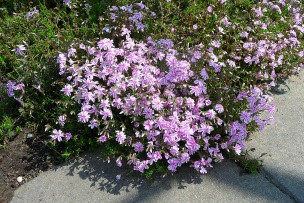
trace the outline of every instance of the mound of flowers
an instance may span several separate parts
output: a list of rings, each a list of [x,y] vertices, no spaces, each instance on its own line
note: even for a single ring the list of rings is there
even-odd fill
[[[226,153],[240,153],[245,150],[245,141],[250,133],[256,129],[263,130],[266,124],[272,124],[275,108],[268,90],[275,85],[276,74],[297,70],[303,67],[303,9],[300,1],[292,0],[269,1],[265,0],[256,3],[249,16],[248,23],[235,21],[219,11],[220,6],[229,5],[229,1],[222,0],[207,6],[206,15],[215,16],[213,33],[214,39],[207,44],[199,44],[186,48],[179,47],[170,39],[158,39],[148,32],[147,22],[155,17],[156,13],[150,11],[146,5],[139,3],[119,7],[113,6],[109,9],[108,23],[103,29],[103,35],[100,39],[75,40],[66,51],[58,54],[57,61],[60,75],[65,83],[60,91],[79,106],[76,113],[68,111],[61,115],[51,129],[51,137],[54,142],[70,141],[75,135],[65,128],[66,123],[76,122],[84,124],[98,134],[97,141],[103,144],[109,143],[120,147],[121,153],[115,154],[117,167],[121,167],[124,163],[131,166],[136,171],[142,172],[160,163],[166,166],[169,171],[174,172],[184,164],[188,164],[201,173],[206,173],[213,163],[221,161]],[[7,85],[9,96],[13,96],[22,104],[22,97],[16,97],[25,91],[23,83],[10,81]],[[16,54],[23,55],[26,48],[23,44],[16,49]],[[78,7],[70,1],[63,1],[71,9]],[[192,29],[197,30],[199,26],[195,24]]]

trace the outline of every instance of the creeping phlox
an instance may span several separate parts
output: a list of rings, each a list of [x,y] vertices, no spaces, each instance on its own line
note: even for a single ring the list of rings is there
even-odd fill
[[[202,173],[206,173],[208,167],[212,167],[211,163],[223,160],[222,150],[235,150],[239,155],[244,146],[244,141],[247,136],[247,125],[255,121],[261,131],[271,118],[262,120],[257,114],[267,109],[271,115],[274,111],[270,96],[263,94],[262,90],[256,87],[249,91],[242,92],[235,100],[248,100],[248,110],[242,112],[239,120],[227,124],[222,118],[226,107],[209,99],[207,85],[209,76],[207,68],[202,68],[201,74],[196,74],[191,68],[195,61],[201,59],[201,53],[195,50],[190,57],[175,50],[173,43],[170,39],[153,41],[151,37],[144,41],[136,41],[131,36],[132,30],[123,25],[120,30],[121,41],[116,44],[112,39],[106,38],[100,39],[97,43],[73,44],[67,53],[60,53],[57,60],[60,68],[60,74],[66,76],[68,82],[61,91],[67,96],[74,98],[81,106],[78,116],[78,122],[87,123],[89,128],[98,128],[101,135],[98,140],[103,143],[113,139],[122,146],[133,147],[134,151],[127,156],[127,164],[134,166],[134,170],[142,172],[151,165],[161,160],[166,160],[169,170],[173,172],[184,163],[192,162],[194,168]],[[116,118],[119,113],[131,118],[134,126],[117,127]],[[221,72],[221,65],[212,60],[212,54],[210,54],[210,66],[215,68],[215,72]],[[52,137],[55,140],[61,141],[64,136],[62,131],[54,130]],[[111,9],[118,13],[120,9],[132,13],[136,5],[120,8],[115,7]],[[129,19],[132,23],[134,19],[140,20],[141,13],[135,13],[136,17]],[[63,126],[65,118],[61,116],[58,122]],[[221,43],[214,41],[211,46],[219,47]],[[215,133],[216,129],[222,129],[223,134]],[[124,128],[132,128],[133,133],[129,133]],[[141,10],[147,7],[137,5]],[[121,167],[120,159],[116,164]]]
[[[140,3],[120,7],[112,6],[109,11],[109,18],[105,20],[106,24],[102,31],[101,40],[75,41],[66,52],[58,54],[59,74],[67,81],[60,92],[71,98],[81,106],[77,115],[67,112],[59,117],[57,121],[58,129],[52,129],[51,139],[56,141],[71,140],[73,135],[69,132],[64,132],[66,123],[74,121],[69,116],[76,116],[77,121],[97,131],[99,136],[98,141],[102,143],[113,142],[129,150],[129,154],[120,156],[116,161],[116,166],[121,167],[123,163],[122,158],[137,171],[143,172],[157,162],[167,163],[169,171],[174,172],[182,165],[188,163],[201,173],[206,173],[213,163],[223,160],[223,152],[228,151],[239,154],[244,150],[249,129],[256,128],[263,130],[266,125],[274,122],[273,115],[276,109],[267,91],[274,86],[277,74],[291,67],[295,70],[303,67],[303,35],[304,31],[302,2],[295,0],[283,0],[277,1],[263,0],[256,2],[245,25],[234,20],[217,10],[230,2],[226,0],[220,0],[206,7],[205,15],[217,15],[213,30],[214,38],[203,45],[201,44],[182,51],[169,39],[153,39],[153,37],[143,37],[147,30],[146,20],[155,16],[144,4]],[[19,80],[7,82],[8,95],[22,103],[25,85],[16,81],[25,81],[19,78]],[[25,43],[14,50],[17,57],[26,58],[31,48]],[[63,0],[63,3],[71,9],[76,8],[77,1]],[[198,23],[191,26],[196,33],[203,30],[202,24]],[[35,10],[26,16],[30,18],[39,13]],[[178,31],[171,28],[171,34]],[[262,112],[266,112],[263,118]]]

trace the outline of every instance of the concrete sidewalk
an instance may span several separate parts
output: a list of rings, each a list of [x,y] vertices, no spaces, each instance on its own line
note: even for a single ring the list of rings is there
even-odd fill
[[[251,136],[251,140],[247,142],[247,148],[255,148],[255,151],[250,154],[254,157],[258,157],[263,153],[267,153],[267,155],[263,156],[264,164],[263,174],[279,188],[298,202],[304,202],[304,74],[302,71],[299,76],[293,76],[279,86],[274,97],[274,102],[276,106],[275,125],[269,126],[262,132]]]
[[[135,178],[123,178],[117,182],[115,177],[119,172],[114,165],[104,163],[93,155],[88,155],[73,163],[68,164],[42,174],[33,180],[20,187],[15,193],[12,202],[25,203],[47,202],[51,203],[100,202],[203,202],[293,202],[290,198],[273,185],[261,175],[251,175],[245,174],[240,177],[240,170],[234,163],[226,162],[217,165],[215,170],[211,170],[208,175],[199,175],[192,169],[186,168],[173,176],[151,184],[141,179]]]
[[[241,169],[233,163],[226,161],[216,165],[207,175],[200,175],[192,169],[184,168],[173,176],[167,177],[157,182],[149,183],[142,179],[134,177],[124,177],[117,182],[115,176],[123,171],[112,164],[105,163],[95,154],[89,154],[72,162],[60,166],[52,170],[43,173],[36,178],[17,189],[12,200],[13,203],[21,202],[25,203],[48,202],[64,203],[73,202],[170,202],[268,202],[304,202],[304,127],[304,73],[299,77],[293,76],[286,82],[290,89],[284,94],[275,96],[275,101],[278,111],[276,115],[276,124],[268,127],[265,131],[251,136],[252,140],[248,142],[248,148],[256,148],[251,156],[258,156],[262,153],[268,153],[263,157],[265,166],[262,174],[255,175],[243,174]]]

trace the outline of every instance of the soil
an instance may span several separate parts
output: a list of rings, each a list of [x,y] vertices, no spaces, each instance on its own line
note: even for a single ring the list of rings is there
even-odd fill
[[[54,164],[51,160],[47,155],[50,149],[36,138],[34,136],[29,138],[29,132],[24,132],[17,135],[11,140],[6,144],[4,148],[0,148],[0,203],[6,203],[10,201],[12,197],[15,190],[21,185],[35,177],[42,171],[46,170]],[[17,180],[18,177],[22,177],[22,182],[19,183]]]

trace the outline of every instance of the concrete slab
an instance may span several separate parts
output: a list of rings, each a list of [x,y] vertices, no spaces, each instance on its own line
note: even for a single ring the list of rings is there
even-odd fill
[[[31,181],[25,184],[15,191],[12,203],[34,203],[38,202],[51,203],[88,202],[92,203],[97,202],[194,202],[251,202],[293,202],[288,196],[284,194],[261,175],[254,175],[242,174],[240,169],[233,163],[226,161],[219,164],[207,175],[201,175],[188,168],[184,168],[178,173],[173,176],[167,177],[157,182],[149,183],[140,178],[132,177],[123,177],[118,182],[114,176],[122,172],[112,164],[105,163],[96,156],[91,154],[72,162],[43,173]]]
[[[276,124],[269,126],[261,133],[257,133],[251,136],[251,140],[247,144],[248,149],[251,148],[255,148],[255,151],[251,153],[252,156],[257,157],[263,153],[267,153],[267,155],[261,158],[264,160],[264,172],[271,181],[290,195],[298,202],[304,202],[304,74],[302,71],[299,76],[293,76],[284,83],[275,91],[274,102],[276,105],[277,111],[275,115]]]

